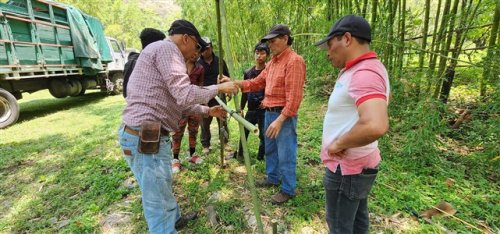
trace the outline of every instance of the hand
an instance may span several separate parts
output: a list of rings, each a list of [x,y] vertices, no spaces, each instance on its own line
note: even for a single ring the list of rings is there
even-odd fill
[[[209,115],[213,117],[216,117],[222,120],[225,120],[227,115],[227,112],[220,106],[214,106],[209,108]]]
[[[336,140],[330,144],[327,149],[328,155],[331,157],[336,157],[341,159],[342,158],[346,156],[345,154],[347,149],[344,149],[339,146],[337,140]]]
[[[238,93],[239,89],[239,88],[234,82],[230,81],[229,81],[227,82],[226,82],[218,84],[218,89],[219,93],[224,93],[230,95],[234,95]]]
[[[276,120],[272,122],[269,126],[266,131],[266,136],[272,139],[277,137],[282,127],[283,123],[284,122],[276,118]]]
[[[231,81],[230,77],[228,77],[224,75],[223,76],[223,77],[220,81],[220,83],[230,82]]]

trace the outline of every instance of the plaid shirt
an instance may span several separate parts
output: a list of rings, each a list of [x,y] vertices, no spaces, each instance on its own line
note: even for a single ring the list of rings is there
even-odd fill
[[[127,96],[126,100],[127,104],[123,113],[123,122],[129,126],[140,126],[143,121],[160,121],[163,128],[171,132],[178,130],[178,123],[183,114],[201,114],[208,117],[208,107],[196,104],[206,103],[217,95],[218,91],[215,85],[211,86],[201,87],[191,84],[187,71],[184,58],[181,52],[171,40],[168,39],[150,44],[140,54],[128,85]]]
[[[264,70],[255,78],[251,80],[247,80],[243,81],[243,92],[253,92],[261,90],[265,88],[265,96],[262,103],[263,107],[285,107],[281,112],[285,117],[292,117],[296,116],[303,96],[303,88],[306,76],[306,67],[303,58],[292,50],[291,48],[287,48],[278,55],[273,57]]]

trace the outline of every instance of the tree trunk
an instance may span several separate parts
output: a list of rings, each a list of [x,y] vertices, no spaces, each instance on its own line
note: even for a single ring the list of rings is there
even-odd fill
[[[433,37],[431,46],[430,50],[435,53],[430,53],[429,67],[427,71],[427,81],[426,94],[430,91],[432,83],[437,56],[436,53],[439,53],[439,45],[440,33],[441,35],[440,30],[438,30],[439,26],[439,22],[441,5],[442,0],[439,0],[437,9],[436,14],[436,20],[435,18]],[[443,17],[444,19],[444,15],[443,13]],[[448,1],[450,0],[445,0]]]

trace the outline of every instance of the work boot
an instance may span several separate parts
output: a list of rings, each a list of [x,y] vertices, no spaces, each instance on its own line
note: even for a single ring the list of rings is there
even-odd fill
[[[271,196],[271,202],[276,205],[282,204],[286,202],[292,198],[293,196],[287,194],[280,191],[280,192],[277,193]]]
[[[176,221],[175,226],[175,227],[177,230],[181,229],[186,226],[188,222],[197,218],[198,212],[188,212],[187,214],[183,215]]]
[[[256,182],[256,186],[259,187],[266,187],[279,186],[279,184],[274,184],[270,182],[266,179],[261,180],[257,181]]]

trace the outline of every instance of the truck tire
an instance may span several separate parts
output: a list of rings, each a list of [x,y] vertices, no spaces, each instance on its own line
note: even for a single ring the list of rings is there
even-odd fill
[[[19,116],[19,107],[16,99],[12,94],[5,90],[0,88],[0,129],[8,126],[15,123],[17,120]]]
[[[79,95],[82,89],[82,85],[79,80],[71,79],[67,82],[70,84],[71,88],[69,93],[69,97],[70,96],[74,97]]]
[[[113,84],[114,86],[112,91],[111,92],[112,95],[117,95],[122,93],[123,89],[124,78],[123,73],[119,72],[116,72],[118,73],[114,73],[111,77],[110,80]]]
[[[49,91],[51,95],[57,98],[63,98],[68,96],[69,95],[69,91],[71,87],[66,80],[62,79],[54,79],[50,81],[49,86]]]

